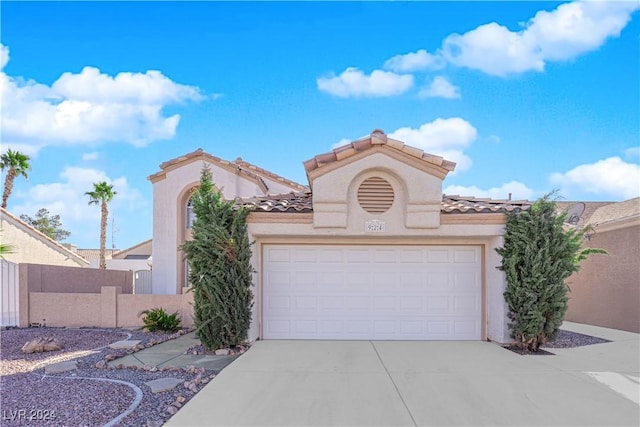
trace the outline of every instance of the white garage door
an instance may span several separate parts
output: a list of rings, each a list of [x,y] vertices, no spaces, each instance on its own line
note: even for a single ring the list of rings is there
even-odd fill
[[[479,246],[409,246],[265,245],[263,255],[263,339],[270,339],[470,340],[481,340],[481,250]]]

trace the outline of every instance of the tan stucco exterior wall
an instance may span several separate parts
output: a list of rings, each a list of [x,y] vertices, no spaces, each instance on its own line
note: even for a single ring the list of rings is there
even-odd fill
[[[211,162],[193,161],[168,171],[163,179],[156,180],[153,184],[153,198],[154,202],[153,217],[153,289],[153,294],[177,294],[184,283],[182,264],[183,260],[182,255],[178,250],[179,245],[184,241],[186,233],[185,207],[188,200],[188,193],[199,184],[203,163],[207,164],[210,168],[215,186],[220,189],[226,199],[232,200],[238,197],[249,197],[265,194],[259,185],[242,174],[232,172],[228,169]],[[265,178],[264,180],[271,194],[276,194],[290,192],[291,188],[282,183]]]
[[[23,263],[19,265],[20,282],[21,286],[27,286],[30,292],[86,293],[99,293],[102,286],[120,286],[122,293],[131,294],[133,286],[133,273],[129,271],[106,270],[85,268],[32,264]]]
[[[10,219],[5,218],[4,214],[0,214],[0,239],[3,244],[11,245],[13,252],[2,256],[8,261],[18,263],[28,263],[80,267],[88,265],[88,262],[84,261],[77,256],[75,256],[68,251],[34,232]]]
[[[640,224],[636,224],[607,231],[599,230],[586,242],[586,246],[606,249],[609,255],[592,255],[581,264],[581,270],[567,279],[571,290],[569,304],[566,319],[570,321],[630,331],[640,333]]]

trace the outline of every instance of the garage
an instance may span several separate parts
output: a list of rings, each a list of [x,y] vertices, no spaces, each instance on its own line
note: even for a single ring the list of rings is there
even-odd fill
[[[262,250],[262,339],[392,340],[478,340],[482,338],[482,246],[469,245],[308,245],[264,244]]]

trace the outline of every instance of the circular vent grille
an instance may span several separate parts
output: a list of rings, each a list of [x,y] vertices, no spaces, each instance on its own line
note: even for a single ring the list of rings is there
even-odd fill
[[[379,177],[371,177],[362,182],[358,190],[358,200],[360,205],[366,212],[373,213],[384,213],[392,206],[394,199],[394,192],[390,183],[384,179]]]

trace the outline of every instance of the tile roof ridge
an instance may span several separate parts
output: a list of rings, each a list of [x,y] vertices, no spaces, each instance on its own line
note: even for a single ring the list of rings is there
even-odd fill
[[[389,138],[383,130],[379,129],[374,129],[370,135],[355,140],[335,148],[331,151],[314,156],[313,158],[303,162],[303,164],[307,173],[333,162],[347,158],[376,146],[385,146],[389,148],[442,168],[450,172],[455,169],[456,163],[445,159],[440,156],[424,152],[422,149],[408,145],[401,141]]]
[[[265,175],[268,177],[273,178],[275,181],[282,182],[288,185],[297,187],[302,189],[306,186],[288,179],[282,176],[251,163],[244,160],[240,157],[239,157],[231,163],[233,163],[240,167],[244,167],[255,173]]]

